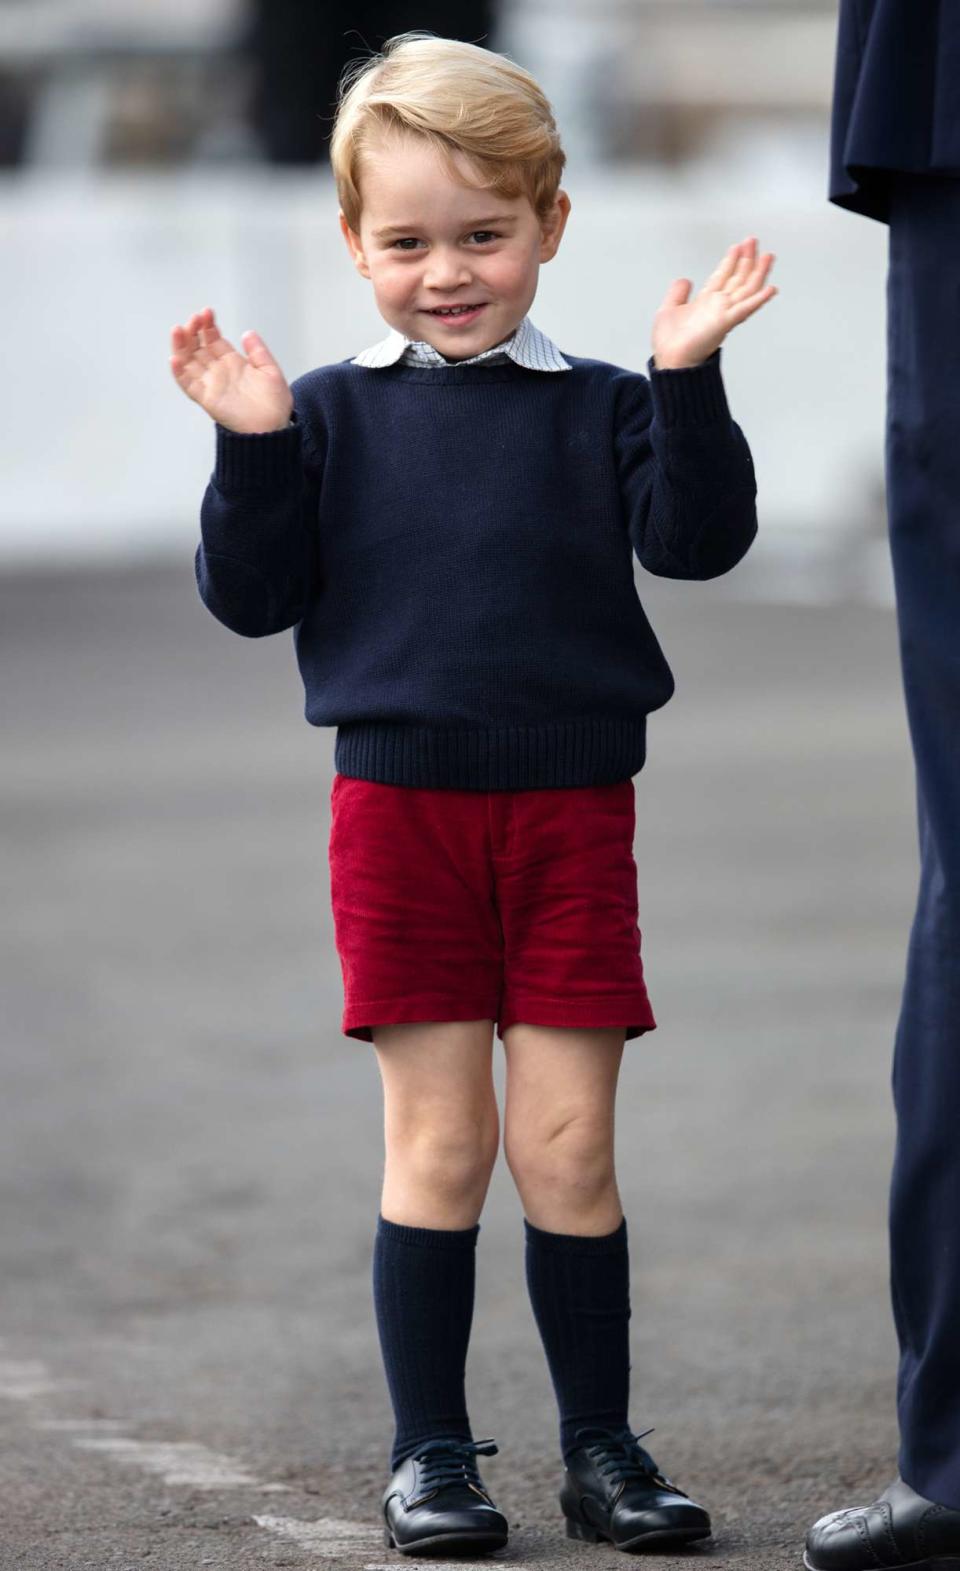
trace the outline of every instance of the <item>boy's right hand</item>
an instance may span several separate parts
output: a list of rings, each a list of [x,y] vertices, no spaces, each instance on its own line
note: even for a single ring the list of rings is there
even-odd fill
[[[284,429],[295,406],[292,394],[280,367],[260,337],[251,330],[241,335],[246,357],[223,337],[215,321],[213,309],[208,307],[190,317],[185,327],[178,324],[172,329],[170,367],[175,379],[184,392],[222,426],[237,433],[262,433]]]

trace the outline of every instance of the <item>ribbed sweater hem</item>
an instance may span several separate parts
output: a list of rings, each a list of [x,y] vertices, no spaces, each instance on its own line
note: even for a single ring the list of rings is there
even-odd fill
[[[337,773],[391,784],[437,788],[507,790],[611,784],[631,777],[643,767],[646,749],[646,715],[627,717],[589,717],[537,724],[479,728],[417,726],[385,722],[357,722],[338,726],[334,756]]]

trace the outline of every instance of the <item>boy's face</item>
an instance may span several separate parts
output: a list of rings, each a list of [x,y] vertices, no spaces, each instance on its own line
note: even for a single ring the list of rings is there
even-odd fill
[[[469,357],[506,339],[527,312],[536,293],[539,264],[551,259],[558,247],[571,203],[562,189],[546,222],[542,226],[526,196],[509,199],[453,180],[432,145],[416,135],[394,134],[366,152],[361,175],[363,204],[359,235],[350,229],[341,211],[340,225],[358,270],[373,283],[377,307],[387,323],[412,339],[426,340],[448,359]],[[462,303],[481,307],[459,321],[432,314],[432,307]],[[453,158],[466,179],[476,178],[469,163],[458,151]]]

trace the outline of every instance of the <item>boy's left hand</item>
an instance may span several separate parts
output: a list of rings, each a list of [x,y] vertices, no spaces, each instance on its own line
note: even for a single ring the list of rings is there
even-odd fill
[[[729,331],[778,293],[774,285],[763,286],[775,253],[765,253],[756,258],[757,237],[751,237],[732,246],[693,300],[688,299],[693,282],[682,277],[673,282],[654,318],[652,339],[655,369],[678,369],[702,364],[720,345]]]

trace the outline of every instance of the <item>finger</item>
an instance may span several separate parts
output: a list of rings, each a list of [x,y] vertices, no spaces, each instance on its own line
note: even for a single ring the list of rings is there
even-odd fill
[[[752,257],[745,253],[740,256],[737,266],[730,278],[724,292],[729,302],[736,303],[754,290],[752,282],[756,268]]]
[[[237,352],[231,342],[225,338],[215,321],[203,330],[204,340],[204,348],[210,360],[215,360]]]
[[[203,375],[213,358],[218,357],[206,347],[205,340],[209,337],[215,341],[219,336],[213,308],[207,307],[191,315],[186,324],[175,324],[171,334],[172,353],[169,358],[171,372],[180,387],[192,398],[199,398],[203,385]]]
[[[196,335],[192,334],[182,325],[176,324],[171,331],[171,363],[177,367],[178,371],[182,371],[190,362],[194,355],[196,347]]]
[[[708,277],[703,286],[703,290],[712,291],[722,289],[733,272],[739,259],[740,247],[739,243],[730,247],[725,257]]]
[[[200,313],[194,313],[185,324],[178,323],[174,325],[172,332],[181,335],[184,341],[195,339],[200,319]]]
[[[200,312],[196,313],[188,325],[193,331],[194,354],[199,365],[205,368],[226,355],[235,353],[234,346],[222,335],[212,307],[206,307]]]
[[[206,380],[204,367],[194,360],[184,363],[171,359],[170,364],[171,372],[181,389],[192,398],[199,397]]]
[[[196,337],[212,318],[212,312],[209,307],[193,313],[189,319],[187,325],[187,329],[188,333]]]
[[[672,281],[665,294],[661,303],[661,309],[686,303],[692,288],[692,283],[689,279],[677,278]]]
[[[258,369],[267,366],[277,366],[278,363],[258,333],[253,330],[249,330],[241,335],[241,340],[251,364]]]
[[[182,390],[192,398],[198,397],[198,391],[202,388],[204,380],[203,373],[204,369],[190,352],[188,359],[175,354],[169,358],[169,364],[172,375]]]
[[[741,243],[738,267],[743,274],[747,274],[755,264],[757,252],[757,237],[749,236]]]
[[[731,325],[736,325],[747,317],[752,314],[770,299],[779,293],[776,286],[770,285],[757,295],[739,303],[732,314]]]
[[[730,280],[729,289],[740,289],[752,273],[755,264],[754,250],[750,248],[750,242],[747,242],[747,247],[742,250]]]
[[[736,280],[732,281],[729,293],[730,299],[736,302],[757,292],[765,282],[775,258],[773,253],[765,253],[759,260],[748,275],[738,284]]]
[[[203,378],[196,375],[196,366],[190,363],[185,366],[172,358],[169,363],[172,375],[181,389],[192,398],[197,397],[196,389],[202,385]]]
[[[704,289],[721,290],[730,287],[731,283],[744,275],[745,268],[749,266],[752,260],[756,245],[756,237],[748,237],[729,248],[725,258],[704,285]]]
[[[176,324],[172,331],[171,342],[177,355],[186,361],[201,346],[200,327],[204,313],[193,313],[185,325]]]
[[[193,347],[189,363],[196,367],[207,368],[215,357],[211,355],[205,344],[197,343]]]

